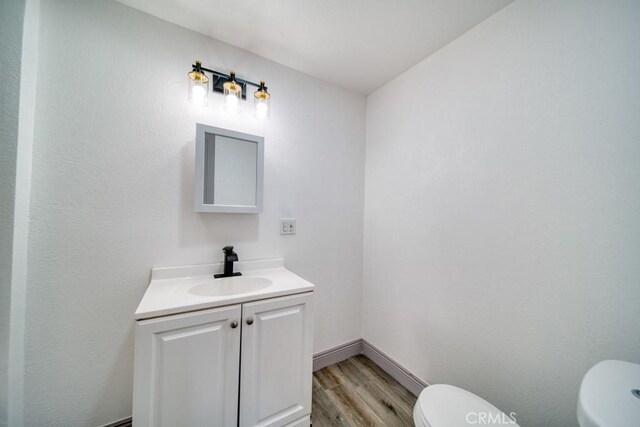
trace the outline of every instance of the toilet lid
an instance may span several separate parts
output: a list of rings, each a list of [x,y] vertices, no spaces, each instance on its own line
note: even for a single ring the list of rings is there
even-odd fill
[[[585,374],[580,387],[578,402],[577,415],[580,426],[584,427],[611,426],[640,426],[640,364],[616,360],[606,360],[595,365]]]
[[[478,396],[465,390],[454,386],[442,384],[430,385],[422,391],[416,405],[416,415],[426,427],[466,427],[471,425],[494,426],[508,426],[517,427],[515,421],[491,404]]]

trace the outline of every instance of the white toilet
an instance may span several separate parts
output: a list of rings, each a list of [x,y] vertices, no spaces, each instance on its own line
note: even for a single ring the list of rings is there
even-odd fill
[[[597,363],[584,376],[580,387],[577,410],[578,423],[582,427],[617,427],[640,426],[640,365],[624,361],[614,360],[608,360]]]
[[[473,425],[492,426],[518,426],[516,422],[510,417],[485,400],[474,394],[458,387],[442,384],[427,386],[421,393],[414,408],[414,420],[416,427],[460,427]]]
[[[610,360],[597,363],[585,374],[580,389],[577,408],[577,418],[581,427],[619,427],[640,426],[640,365],[623,361]],[[514,419],[483,399],[463,389],[449,385],[438,384],[429,386],[422,391],[414,408],[414,421],[417,427],[458,427],[474,425],[493,426],[518,426]]]

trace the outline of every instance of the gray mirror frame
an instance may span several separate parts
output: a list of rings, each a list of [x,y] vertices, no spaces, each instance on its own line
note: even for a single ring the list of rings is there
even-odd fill
[[[197,123],[196,126],[196,150],[194,182],[195,186],[194,199],[194,209],[198,212],[229,213],[261,213],[263,206],[263,186],[264,164],[264,137],[238,132]],[[226,205],[204,204],[205,168],[205,134],[212,134],[254,142],[257,144],[256,187],[256,206],[234,205]]]

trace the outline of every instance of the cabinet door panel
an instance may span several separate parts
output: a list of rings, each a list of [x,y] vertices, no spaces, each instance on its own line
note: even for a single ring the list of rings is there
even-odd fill
[[[240,427],[259,426],[283,426],[310,413],[311,405],[312,371],[312,295],[309,293],[244,304],[243,309],[242,354],[241,353]],[[247,324],[247,319],[253,319],[253,324]]]
[[[239,372],[240,328],[231,328],[230,323],[241,320],[241,307],[235,306],[202,311],[138,322],[136,330],[136,342],[134,392],[134,425],[142,427],[151,426],[165,427],[183,425],[194,426],[228,426],[237,424]]]

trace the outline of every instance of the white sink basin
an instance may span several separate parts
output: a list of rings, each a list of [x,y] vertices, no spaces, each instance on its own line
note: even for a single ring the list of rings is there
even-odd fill
[[[189,294],[200,296],[226,296],[254,292],[262,290],[272,285],[273,282],[269,278],[250,276],[237,276],[233,277],[212,279],[197,283],[188,289]]]

